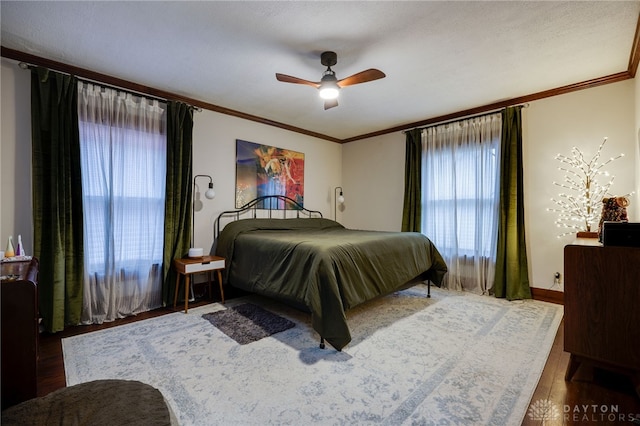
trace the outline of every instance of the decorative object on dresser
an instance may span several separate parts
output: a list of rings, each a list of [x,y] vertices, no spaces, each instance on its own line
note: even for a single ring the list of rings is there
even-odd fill
[[[569,193],[560,193],[557,198],[551,198],[557,207],[546,210],[558,213],[555,224],[564,231],[557,237],[562,237],[577,232],[577,238],[598,238],[598,233],[591,228],[599,221],[603,198],[607,196],[615,176],[611,176],[607,182],[601,185],[598,179],[599,175],[610,176],[601,168],[624,156],[622,153],[599,163],[603,148],[608,139],[606,136],[603,141],[598,147],[596,152],[590,160],[585,159],[583,152],[576,147],[572,148],[570,157],[558,153],[555,159],[563,163],[557,168],[566,174],[562,182],[553,182],[553,184],[569,191]]]
[[[628,220],[627,208],[630,203],[628,197],[623,196],[619,197],[613,197],[603,198],[602,203],[602,211],[598,229],[599,239],[602,243],[603,235],[603,226],[604,222],[627,222]]]
[[[565,290],[564,347],[571,355],[565,378],[569,382],[582,362],[588,362],[621,373],[629,375],[640,397],[640,352],[637,348],[637,344],[640,340],[640,311],[637,306],[640,299],[640,286],[638,282],[640,275],[640,248],[571,244],[564,248]]]
[[[8,239],[6,248],[3,255],[9,258],[15,256],[15,250],[14,248],[12,236],[9,236]]]
[[[0,262],[1,308],[1,375],[2,409],[33,398],[37,396],[37,368],[39,331],[38,298],[38,276],[39,264],[36,258],[14,261],[6,259]]]
[[[15,255],[18,256],[26,256],[26,255],[22,241],[22,238],[20,234],[18,236],[18,244],[15,251]]]
[[[640,247],[640,223],[618,222],[604,222],[603,225],[602,241],[604,246]]]

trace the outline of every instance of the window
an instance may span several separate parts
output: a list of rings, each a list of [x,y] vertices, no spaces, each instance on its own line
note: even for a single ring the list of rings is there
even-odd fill
[[[423,129],[422,138],[423,157],[422,184],[422,230],[435,243],[450,268],[444,284],[456,289],[463,289],[484,293],[492,283],[494,270],[497,239],[497,225],[499,205],[499,167],[501,120],[500,113]]]
[[[83,323],[99,323],[159,307],[161,303],[161,267],[163,255],[164,215],[166,169],[166,129],[165,108],[158,102],[86,83],[80,83],[78,91],[78,108],[80,135],[84,224],[85,264]]]

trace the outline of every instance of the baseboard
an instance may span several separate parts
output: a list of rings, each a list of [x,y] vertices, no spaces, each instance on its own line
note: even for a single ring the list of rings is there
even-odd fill
[[[553,290],[531,287],[532,299],[537,300],[563,305],[564,305],[564,292]]]

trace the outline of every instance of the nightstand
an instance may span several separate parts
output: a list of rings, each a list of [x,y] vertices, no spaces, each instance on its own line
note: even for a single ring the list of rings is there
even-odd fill
[[[174,259],[174,266],[178,274],[174,296],[174,308],[176,307],[178,295],[180,279],[180,275],[185,276],[185,295],[184,299],[185,303],[185,313],[188,313],[189,287],[191,274],[201,272],[207,272],[208,278],[209,294],[212,295],[211,272],[216,270],[220,289],[221,298],[221,302],[224,303],[224,294],[221,270],[225,269],[225,259],[217,256],[201,256],[203,257]]]

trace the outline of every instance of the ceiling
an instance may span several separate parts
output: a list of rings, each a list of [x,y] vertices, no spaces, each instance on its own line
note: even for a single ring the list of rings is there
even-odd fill
[[[180,2],[131,1],[71,2],[0,1],[2,47],[18,51],[129,81],[223,108],[316,133],[340,141],[420,121],[628,71],[640,9],[640,1],[469,1],[360,2],[356,1],[290,1],[278,2],[214,1]],[[384,71],[386,78],[341,89],[338,107],[326,110],[314,87],[276,81],[275,72],[319,82],[325,68],[320,63],[320,53],[328,49],[337,52],[338,64],[332,67],[339,79],[372,67]]]

